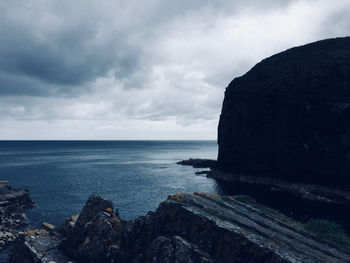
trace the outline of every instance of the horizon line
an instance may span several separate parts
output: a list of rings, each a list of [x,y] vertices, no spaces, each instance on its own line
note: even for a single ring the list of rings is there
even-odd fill
[[[8,142],[13,141],[13,142],[17,141],[21,142],[19,141],[218,141],[215,139],[118,139],[120,140],[116,139],[8,139],[10,140],[4,139],[0,139],[0,142]]]

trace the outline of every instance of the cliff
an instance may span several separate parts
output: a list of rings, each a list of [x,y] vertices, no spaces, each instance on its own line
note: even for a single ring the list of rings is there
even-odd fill
[[[350,37],[325,40],[293,48],[263,60],[244,75],[233,80],[226,89],[218,130],[218,138],[219,150],[217,167],[221,172],[238,175],[276,178],[288,181],[335,186],[343,188],[350,188]]]
[[[125,221],[115,212],[112,204],[99,196],[91,196],[78,218],[74,217],[68,220],[62,225],[55,228],[48,224],[44,225],[45,229],[27,231],[16,242],[9,261],[14,263],[25,262],[65,262],[72,260],[79,262],[157,262],[161,263],[182,262],[231,262],[252,262],[289,263],[300,262],[311,263],[318,262],[337,263],[350,261],[349,255],[336,249],[332,244],[317,239],[311,234],[301,230],[283,217],[277,216],[267,210],[244,203],[233,197],[223,197],[210,194],[197,193],[193,194],[179,194],[171,196],[159,205],[158,209],[132,221]]]

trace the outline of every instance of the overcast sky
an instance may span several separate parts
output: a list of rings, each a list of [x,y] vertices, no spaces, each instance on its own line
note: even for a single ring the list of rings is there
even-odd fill
[[[225,88],[232,79],[243,74],[263,58],[291,47],[326,38],[350,35],[350,0],[344,0],[175,0],[102,0],[0,0],[0,139],[216,139],[218,121]]]

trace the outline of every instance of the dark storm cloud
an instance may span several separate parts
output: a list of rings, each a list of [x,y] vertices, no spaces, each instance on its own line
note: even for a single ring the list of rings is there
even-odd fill
[[[101,16],[91,10],[92,14],[86,13],[81,14],[77,4],[72,4],[69,8],[75,9],[66,14],[63,10],[53,10],[53,6],[46,5],[42,2],[42,10],[32,10],[38,7],[36,4],[27,13],[25,1],[13,1],[17,3],[1,4],[0,17],[0,94],[21,94],[45,95],[50,94],[57,95],[57,90],[66,93],[78,88],[91,81],[106,74],[111,71],[119,78],[123,78],[136,68],[139,55],[137,49],[127,42],[129,38],[124,33],[109,27],[109,23],[114,22]],[[29,80],[27,85],[23,84],[25,77]],[[57,89],[53,93],[51,88]],[[46,90],[42,88],[46,84]]]
[[[55,88],[52,84],[45,84],[40,81],[33,78],[21,75],[4,73],[5,72],[0,72],[0,96],[8,96],[12,95],[16,96],[20,95],[39,96],[46,96],[50,95],[54,92]]]
[[[0,1],[0,95],[56,95],[76,92],[88,86],[86,84],[109,73],[120,79],[127,77],[132,73],[138,70],[143,47],[157,35],[157,27],[165,27],[167,23],[191,12],[199,12],[203,10],[231,15],[238,10],[249,7],[259,9],[270,8],[286,4],[293,1],[280,0],[270,1],[251,1],[248,6],[246,1],[213,1],[193,0],[165,1],[153,0],[145,2],[141,1],[34,1],[15,0],[11,1]]]

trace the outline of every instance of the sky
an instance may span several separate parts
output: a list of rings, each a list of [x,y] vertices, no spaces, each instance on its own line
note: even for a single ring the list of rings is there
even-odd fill
[[[350,0],[344,0],[179,0],[175,1],[159,0],[10,0],[0,0],[0,140],[179,140],[216,139],[218,123],[225,89],[232,79],[243,74],[264,58],[292,47],[323,39],[350,35]]]

